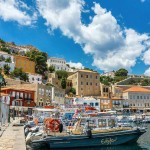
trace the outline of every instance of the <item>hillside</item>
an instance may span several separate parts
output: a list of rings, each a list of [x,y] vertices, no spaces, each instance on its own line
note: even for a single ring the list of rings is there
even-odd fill
[[[1,39],[0,40],[0,51],[2,51],[6,52],[10,54],[17,54],[24,55],[27,53],[25,52],[34,51],[39,51],[37,48],[31,45],[17,45],[13,42],[7,42]]]

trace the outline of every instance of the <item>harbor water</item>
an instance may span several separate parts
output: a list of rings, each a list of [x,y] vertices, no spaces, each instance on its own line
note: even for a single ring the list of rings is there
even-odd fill
[[[81,150],[79,149],[84,150],[150,150],[150,124],[146,124],[145,126],[147,127],[147,132],[142,135],[138,140],[136,143],[131,143],[122,145],[114,146],[97,147],[88,148],[87,147],[85,148],[73,148],[75,149],[71,148],[70,150]],[[46,147],[42,149],[40,147],[40,150],[49,150],[49,148],[46,148]],[[38,150],[38,148],[35,149]],[[68,147],[67,150],[69,150]]]

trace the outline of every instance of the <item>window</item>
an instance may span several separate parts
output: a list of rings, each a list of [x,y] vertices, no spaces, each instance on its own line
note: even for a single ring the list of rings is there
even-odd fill
[[[96,87],[98,85],[96,82]]]
[[[27,98],[27,93],[25,93],[25,98]]]
[[[42,89],[42,95],[44,95],[44,89]]]
[[[87,103],[84,103],[84,105],[87,105]]]
[[[106,92],[108,92],[108,88],[106,88]]]
[[[81,78],[83,78],[83,75],[81,73]]]
[[[81,82],[81,85],[83,85],[83,82]]]
[[[137,96],[137,99],[139,99],[139,96]]]
[[[130,94],[130,99],[132,99],[132,96]]]
[[[88,78],[88,75],[86,75],[86,78]]]
[[[149,96],[147,96],[147,99],[149,99]]]
[[[15,91],[13,91],[12,94],[13,97],[15,97]]]
[[[41,88],[39,88],[39,94],[41,94]]]
[[[90,82],[90,85],[92,85],[92,82]]]
[[[92,78],[92,75],[90,75],[90,78]]]
[[[90,103],[90,106],[94,106],[94,104],[92,103]]]
[[[95,103],[95,106],[99,106],[99,103]]]
[[[83,88],[80,89],[83,90]]]
[[[88,82],[85,84],[88,85]]]
[[[28,94],[28,98],[31,99],[31,94]]]
[[[140,99],[142,99],[142,96],[140,96]]]
[[[23,93],[20,93],[20,98],[23,98]]]
[[[146,99],[146,96],[144,96],[144,99]]]
[[[96,80],[98,78],[96,75]]]

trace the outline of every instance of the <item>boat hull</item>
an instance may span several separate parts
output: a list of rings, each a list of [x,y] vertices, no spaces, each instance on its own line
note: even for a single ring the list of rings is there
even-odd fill
[[[92,137],[89,137],[85,135],[81,135],[60,137],[48,137],[42,140],[34,141],[33,140],[32,144],[44,145],[44,144],[50,148],[56,148],[60,149],[65,148],[89,147],[99,147],[106,146],[119,145],[131,142],[133,142],[137,141],[140,136],[144,133],[145,133],[145,130],[136,129],[136,130],[123,131],[117,132],[107,133],[93,134]]]

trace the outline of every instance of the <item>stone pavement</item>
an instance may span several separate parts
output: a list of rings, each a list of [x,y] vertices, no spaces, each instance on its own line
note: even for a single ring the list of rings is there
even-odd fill
[[[5,127],[5,129],[1,137],[0,138],[0,150],[26,150],[25,138],[24,133],[24,127],[22,126],[12,126],[13,123],[12,123],[7,127]],[[3,126],[2,128],[4,128]]]

